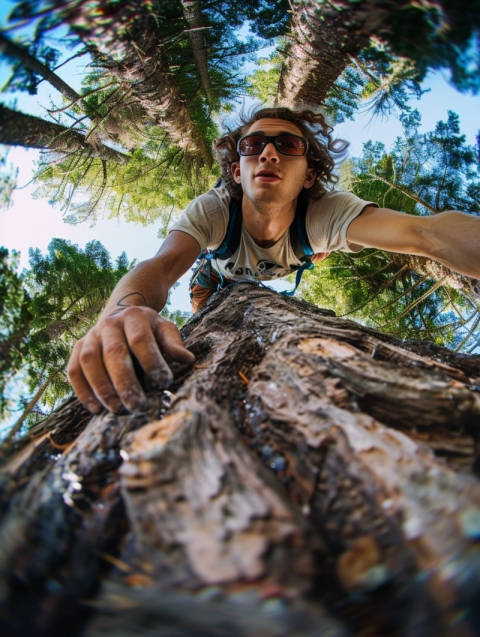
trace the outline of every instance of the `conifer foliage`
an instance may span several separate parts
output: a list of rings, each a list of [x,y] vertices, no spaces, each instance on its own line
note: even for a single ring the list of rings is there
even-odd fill
[[[2,361],[0,369],[1,416],[7,416],[15,411],[30,423],[44,416],[62,399],[72,394],[65,370],[72,347],[95,323],[115,285],[133,266],[123,252],[113,266],[108,252],[100,242],[94,241],[87,244],[84,250],[62,239],[53,239],[48,248],[48,254],[42,255],[39,249],[30,249],[30,268],[19,275],[17,266],[18,254],[2,249],[2,268],[0,278],[0,300],[3,318],[0,346]],[[16,396],[18,385],[12,385],[10,391],[6,384],[17,375],[25,380],[27,389],[25,398]],[[38,396],[36,401],[31,405],[32,397]],[[40,397],[44,403],[40,407]]]
[[[2,37],[0,44],[10,59],[14,59],[14,78],[18,76],[18,66],[27,67],[29,73],[47,80],[68,99],[48,112],[57,119],[63,115],[73,119],[67,130],[56,128],[56,135],[42,135],[43,147],[56,150],[54,154],[45,155],[39,172],[52,199],[68,210],[75,194],[83,201],[79,207],[73,206],[67,219],[73,223],[87,220],[94,223],[98,214],[125,215],[128,219],[149,222],[158,217],[171,218],[171,200],[177,201],[176,211],[187,196],[196,196],[212,183],[216,171],[212,165],[211,141],[219,133],[216,121],[220,109],[231,109],[231,102],[245,92],[246,81],[241,71],[243,65],[265,41],[257,37],[239,38],[234,31],[251,18],[259,31],[264,31],[273,13],[266,3],[245,2],[239,6],[230,0],[202,5],[197,2],[97,2],[21,2],[9,17],[13,25],[25,22],[35,25],[34,43],[29,48]],[[68,28],[72,43],[89,52],[90,62],[81,95],[60,81],[44,56],[42,60],[35,59],[29,51],[43,51],[40,45],[56,27]],[[105,160],[105,144],[128,156],[131,166],[122,169]],[[30,140],[5,135],[3,143],[29,145]],[[35,90],[35,82],[23,82],[12,80],[14,87]],[[0,117],[4,131],[12,127],[5,110]],[[152,203],[151,193],[159,193],[160,185],[165,196]],[[77,141],[76,146],[65,142],[73,136]]]
[[[304,295],[309,301],[332,308],[339,314],[356,318],[403,338],[424,339],[472,352],[478,345],[480,334],[480,285],[478,281],[457,274],[437,262],[421,257],[368,250],[356,255],[338,252],[319,264],[307,278]],[[382,143],[366,143],[361,157],[349,161],[342,168],[342,187],[369,201],[373,201],[384,207],[411,214],[427,216],[451,209],[480,215],[479,195],[480,177],[475,148],[467,145],[456,114],[450,111],[446,122],[438,122],[433,132],[419,134],[421,119],[418,110],[401,115],[404,133],[388,152]]]

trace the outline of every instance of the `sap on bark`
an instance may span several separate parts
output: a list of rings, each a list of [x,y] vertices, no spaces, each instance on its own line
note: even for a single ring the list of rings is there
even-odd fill
[[[2,518],[0,528],[1,634],[65,635],[65,625],[83,635],[263,635],[474,635],[480,579],[480,486],[476,476],[480,417],[480,357],[459,355],[430,344],[406,343],[295,300],[246,283],[218,294],[183,329],[186,344],[197,356],[192,368],[173,366],[175,380],[168,393],[148,384],[149,408],[146,414],[90,417],[73,398],[33,430],[4,450],[0,475]]]

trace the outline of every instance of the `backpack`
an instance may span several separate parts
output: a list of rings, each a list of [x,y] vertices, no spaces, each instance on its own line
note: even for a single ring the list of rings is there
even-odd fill
[[[231,257],[237,250],[240,244],[243,217],[242,216],[241,202],[232,198],[229,207],[229,219],[225,236],[220,246],[214,250],[204,250],[200,255],[197,264],[194,268],[194,274],[190,283],[190,289],[195,284],[211,289],[221,290],[224,280],[220,272],[221,281],[217,286],[210,281],[211,261],[216,259],[225,260]],[[294,290],[284,291],[280,294],[293,297],[301,281],[304,271],[313,269],[314,265],[309,257],[314,254],[309,241],[306,229],[306,215],[308,207],[308,199],[301,194],[298,198],[294,219],[290,227],[290,242],[295,255],[303,264],[294,268],[297,271]],[[221,184],[221,177],[213,187],[218,188]]]

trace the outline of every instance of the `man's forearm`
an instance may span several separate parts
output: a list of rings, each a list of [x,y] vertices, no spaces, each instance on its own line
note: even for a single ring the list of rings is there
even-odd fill
[[[139,306],[148,307],[160,312],[167,302],[169,288],[168,287],[167,277],[160,272],[157,264],[151,259],[140,263],[130,272],[125,275],[116,286],[101,316],[110,316],[121,311],[126,307],[133,306]]]
[[[455,271],[459,273],[473,278],[480,279],[480,218],[475,216],[455,211],[448,211],[428,218],[428,231],[424,233],[428,237],[427,248],[423,255],[434,259]]]

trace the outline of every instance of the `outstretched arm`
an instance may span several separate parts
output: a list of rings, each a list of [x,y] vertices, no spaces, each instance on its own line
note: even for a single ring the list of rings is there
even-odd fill
[[[480,218],[457,211],[442,212],[434,216],[420,217],[397,212],[392,210],[367,206],[361,214],[350,223],[347,232],[347,241],[352,244],[357,244],[393,252],[418,255],[432,258],[458,273],[475,278],[480,280]]]
[[[158,254],[153,258],[140,263],[119,282],[112,294],[97,324],[75,345],[68,365],[68,376],[79,399],[92,413],[99,413],[104,406],[115,412],[123,411],[124,406],[131,411],[138,411],[143,408],[146,398],[135,374],[132,359],[132,352],[146,373],[160,386],[166,386],[173,376],[161,354],[168,354],[174,359],[185,363],[194,361],[194,356],[184,347],[180,333],[175,325],[157,314],[166,304],[169,290],[194,262],[200,251],[199,243],[188,234],[174,230],[164,242]]]

